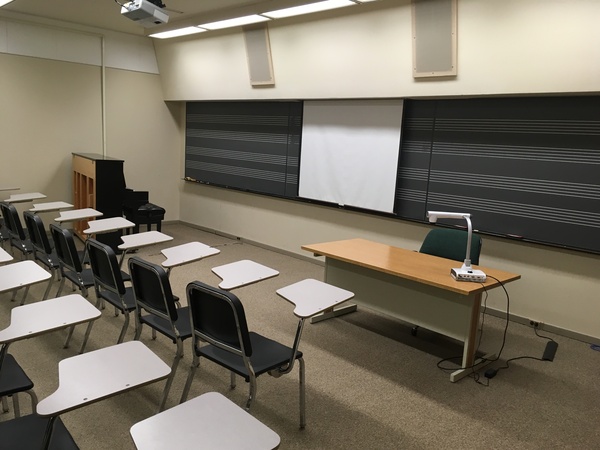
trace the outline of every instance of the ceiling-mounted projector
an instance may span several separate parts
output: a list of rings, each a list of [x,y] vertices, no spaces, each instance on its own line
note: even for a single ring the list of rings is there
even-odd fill
[[[143,27],[150,27],[166,23],[168,22],[169,16],[160,6],[164,6],[161,1],[153,2],[150,0],[132,0],[122,5],[121,12],[122,15],[136,22]],[[159,7],[156,3],[159,3]]]

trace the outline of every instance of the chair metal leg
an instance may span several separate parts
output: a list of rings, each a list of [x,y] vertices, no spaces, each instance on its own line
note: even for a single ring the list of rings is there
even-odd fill
[[[69,329],[67,337],[64,345],[63,348],[68,348],[69,346],[70,340],[73,334],[75,327],[75,325],[69,327]]]
[[[25,302],[29,291],[30,286],[26,286],[25,289],[24,295],[21,300],[20,304],[21,306],[24,305]]]
[[[250,375],[249,380],[250,378],[249,385],[249,395],[248,399],[246,403],[246,411],[250,411],[251,402],[255,399],[256,395],[256,379],[255,375],[251,371]]]
[[[190,366],[190,370],[179,403],[182,403],[186,401],[188,396],[189,392],[196,370],[199,365],[199,359],[197,355],[194,355],[192,365]]]
[[[118,344],[122,343],[128,327],[129,321],[129,312],[124,312],[124,324],[119,337],[117,343]]]
[[[305,365],[303,359],[299,357],[298,361],[299,367],[299,395],[300,417],[300,428],[304,429],[306,424],[305,409]]]
[[[159,408],[159,412],[164,410],[173,380],[178,367],[179,362],[183,356],[183,344],[181,340],[177,338],[177,350],[171,368],[171,373],[167,380],[164,391],[162,400]]]
[[[19,418],[20,416],[20,407],[19,403],[18,394],[16,393],[12,395],[13,404],[14,412],[14,416],[15,418]]]
[[[7,399],[4,395],[1,399],[3,412],[5,413],[9,411],[9,409]]]
[[[31,404],[32,412],[35,412],[38,401],[37,397],[33,390],[29,390],[25,392],[30,396],[31,400]]]
[[[80,350],[80,354],[84,353],[85,349],[91,330],[93,323],[93,321],[90,321],[88,324]]]
[[[230,387],[232,390],[236,388],[236,374],[232,371],[230,371]]]
[[[48,297],[50,290],[50,289],[52,285],[54,280],[52,275],[49,280],[49,281],[48,285],[46,289],[43,297],[42,300],[46,300]]]
[[[136,316],[136,329],[134,337],[134,340],[139,340],[141,335],[142,331],[143,324],[139,321],[137,314]]]
[[[61,281],[59,285],[59,288],[57,292],[56,297],[59,297],[61,293],[65,283],[66,278],[63,273],[63,275]]]

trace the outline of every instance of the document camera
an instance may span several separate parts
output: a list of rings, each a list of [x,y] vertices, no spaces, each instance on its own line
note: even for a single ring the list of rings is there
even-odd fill
[[[121,10],[122,15],[136,22],[143,27],[150,27],[166,23],[168,22],[169,16],[163,8],[165,5],[159,0],[132,0],[122,5]]]

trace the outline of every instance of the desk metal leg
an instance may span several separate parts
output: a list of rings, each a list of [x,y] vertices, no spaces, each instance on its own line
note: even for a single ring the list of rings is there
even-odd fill
[[[490,363],[495,359],[496,354],[487,354],[480,358],[476,358],[476,346],[479,336],[479,325],[481,301],[481,293],[474,300],[471,309],[471,315],[469,323],[469,328],[465,340],[463,349],[462,368],[455,371],[450,374],[450,381],[455,382],[484,367]]]

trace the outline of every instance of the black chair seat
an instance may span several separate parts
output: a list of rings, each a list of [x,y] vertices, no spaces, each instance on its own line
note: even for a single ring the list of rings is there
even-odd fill
[[[291,348],[258,334],[253,332],[249,332],[250,339],[253,352],[250,360],[256,376],[260,375],[283,366],[290,361],[292,350]],[[223,365],[244,378],[246,382],[249,382],[250,377],[241,356],[237,356],[227,351],[221,349],[212,345],[207,345],[202,347],[198,351],[198,356],[204,357],[218,364]],[[302,352],[298,351],[295,358],[302,358]]]
[[[83,269],[78,275],[76,272],[66,269],[63,272],[63,276],[73,283],[79,286],[82,286],[86,288],[93,287],[94,283],[93,273],[92,273],[91,269]]]
[[[46,417],[42,417],[36,414],[29,415],[7,421],[0,422],[0,448],[14,450],[24,450],[41,449],[46,429],[50,418]],[[49,449],[54,450],[64,450],[79,449],[73,438],[60,419],[58,417],[54,422],[50,442]]]
[[[168,337],[175,343],[176,341],[176,337],[173,331],[173,327],[170,321],[161,317],[151,314],[146,314],[141,316],[141,322],[147,325]],[[191,323],[189,314],[189,307],[177,308],[178,319],[175,322],[175,326],[179,332],[180,338],[184,340],[191,337],[192,335]]]
[[[0,397],[12,395],[20,392],[24,392],[33,389],[34,384],[11,354],[6,354],[4,358],[0,372]]]
[[[110,303],[110,304],[123,312],[127,311],[128,312],[134,311],[136,308],[135,301],[132,288],[128,287],[127,286],[125,294],[123,297],[123,302],[121,301],[121,297],[117,294],[111,291],[105,290],[100,291],[100,297]],[[123,303],[125,304],[125,308],[123,308]]]

